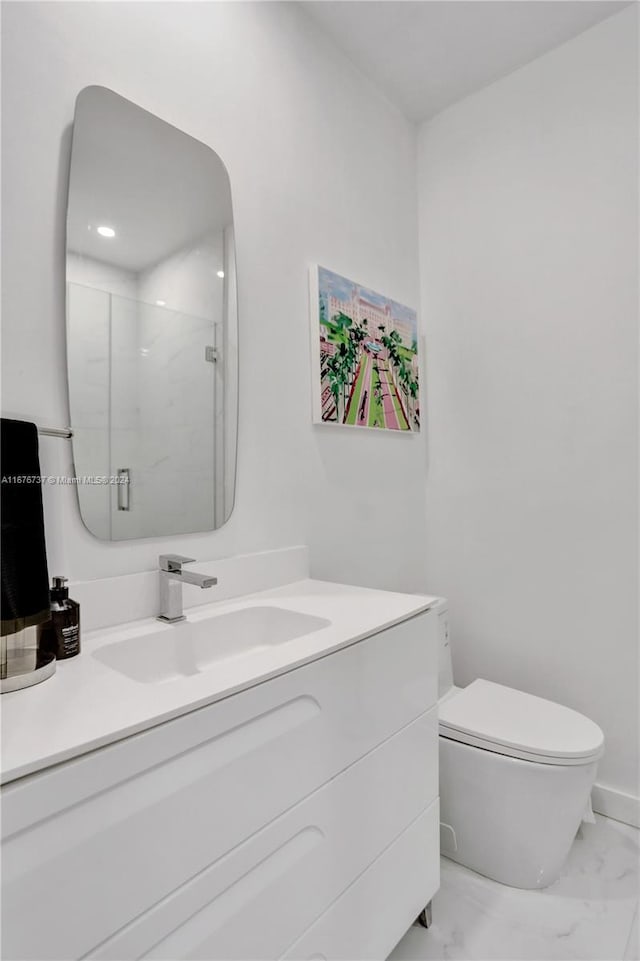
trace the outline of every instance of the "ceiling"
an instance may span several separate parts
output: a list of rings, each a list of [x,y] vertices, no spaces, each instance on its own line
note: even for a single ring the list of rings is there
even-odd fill
[[[228,175],[219,157],[208,147],[106,88],[95,86],[85,88],[78,97],[74,125],[69,190],[67,245],[71,251],[135,273],[155,265],[179,249],[192,246],[207,234],[220,230],[232,221],[231,196]],[[116,237],[104,238],[96,232],[99,226],[113,227]]]
[[[605,0],[373,0],[302,0],[302,6],[362,72],[368,76],[409,119],[416,121],[428,119],[456,101],[498,79],[629,5],[629,1]]]

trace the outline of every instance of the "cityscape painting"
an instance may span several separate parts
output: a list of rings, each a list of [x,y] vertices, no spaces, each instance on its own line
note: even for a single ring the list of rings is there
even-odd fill
[[[323,267],[318,266],[311,269],[312,370],[314,422],[412,432],[420,429],[420,406],[417,319],[415,311]]]

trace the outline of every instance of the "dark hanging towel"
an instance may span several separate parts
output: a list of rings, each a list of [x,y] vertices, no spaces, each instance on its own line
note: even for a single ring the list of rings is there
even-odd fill
[[[31,423],[2,418],[0,422],[0,460],[1,583],[1,635],[8,635],[45,621],[49,618],[49,585],[45,542],[37,427]]]

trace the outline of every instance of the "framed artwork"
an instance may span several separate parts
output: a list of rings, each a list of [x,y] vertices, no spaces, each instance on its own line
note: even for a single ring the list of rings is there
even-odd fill
[[[313,266],[310,273],[313,422],[371,429],[417,432],[420,428],[420,395],[417,317],[414,310],[321,266]]]

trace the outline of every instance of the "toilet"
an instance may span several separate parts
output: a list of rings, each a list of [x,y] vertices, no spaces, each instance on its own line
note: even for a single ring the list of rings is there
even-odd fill
[[[605,742],[601,729],[585,716],[562,705],[480,678],[462,689],[453,685],[447,600],[440,599],[436,605],[439,631],[439,734],[441,854],[503,884],[528,889],[545,887],[557,879],[585,814],[590,812],[590,795]]]

